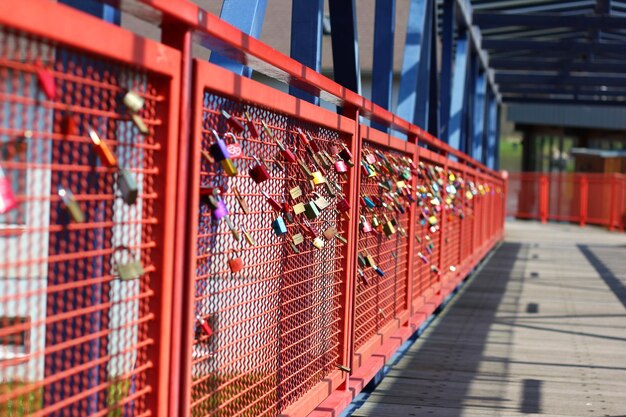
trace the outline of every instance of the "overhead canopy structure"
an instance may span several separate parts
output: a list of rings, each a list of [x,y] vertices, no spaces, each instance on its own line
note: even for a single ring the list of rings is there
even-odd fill
[[[547,1],[543,0],[472,0],[473,11],[472,24],[479,27],[482,37],[482,47],[489,55],[489,65],[495,72],[495,81],[498,85],[502,100],[509,103],[529,103],[626,105],[626,1],[592,0]]]

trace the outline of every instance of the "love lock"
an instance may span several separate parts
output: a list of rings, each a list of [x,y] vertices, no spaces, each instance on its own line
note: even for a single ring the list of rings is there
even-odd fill
[[[114,273],[118,275],[119,279],[124,281],[133,279],[137,279],[144,275],[145,271],[140,261],[136,260],[132,251],[126,246],[118,246],[113,251],[112,258],[112,269]],[[121,262],[120,259],[124,257],[121,253],[128,254],[125,257],[128,261]]]

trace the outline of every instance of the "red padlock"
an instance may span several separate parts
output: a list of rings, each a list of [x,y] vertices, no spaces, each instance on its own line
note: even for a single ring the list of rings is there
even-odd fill
[[[294,153],[289,149],[280,141],[278,139],[274,139],[277,144],[280,150],[282,156],[287,163],[296,163],[297,159]]]
[[[40,60],[35,63],[37,69],[36,71],[39,84],[44,93],[49,100],[56,100],[56,85],[54,76],[52,72],[44,67]]]
[[[350,203],[348,201],[345,197],[342,197],[341,200],[338,201],[337,205],[337,209],[342,213],[347,213],[350,211],[351,207]]]
[[[264,191],[262,191],[262,195],[266,198],[268,202],[273,209],[273,210],[277,212],[281,212],[282,208],[282,206],[279,202],[269,195]]]
[[[246,118],[246,122],[250,136],[254,139],[259,139],[260,137],[260,133],[257,127],[253,121],[249,113],[247,111],[245,114]]]
[[[196,318],[198,322],[204,331],[207,336],[211,336],[213,333],[213,331],[209,325],[200,315],[196,315]]]
[[[0,166],[0,214],[4,214],[16,208],[18,204],[12,189],[11,180],[5,176],[4,170]]]
[[[235,257],[237,258],[232,258],[228,260],[228,265],[231,271],[231,272],[236,273],[240,271],[244,268],[244,264],[242,259],[239,257]]]
[[[259,184],[271,178],[271,177],[267,169],[259,160],[255,155],[253,157],[257,163],[249,168],[249,175],[255,182],[255,183]]]
[[[224,110],[221,111],[222,116],[226,119],[227,124],[237,133],[239,133],[243,132],[244,128],[243,124]]]

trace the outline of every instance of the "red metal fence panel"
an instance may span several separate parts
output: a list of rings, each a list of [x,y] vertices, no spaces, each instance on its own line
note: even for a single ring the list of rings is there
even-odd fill
[[[625,186],[625,176],[621,174],[597,174],[575,173],[550,174],[532,173],[513,173],[509,175],[507,199],[507,215],[522,218],[537,219],[543,221],[550,220],[576,222],[583,226],[587,223],[606,226],[610,228],[623,230],[626,223],[626,206],[623,201]]]
[[[45,1],[34,1],[0,6],[0,163],[3,171],[0,225],[0,416],[165,415],[169,365],[171,259],[173,214],[171,201],[175,191],[170,180],[175,174],[176,137],[180,52],[141,38],[144,57],[139,57],[132,46],[140,39],[128,32],[68,8]]]

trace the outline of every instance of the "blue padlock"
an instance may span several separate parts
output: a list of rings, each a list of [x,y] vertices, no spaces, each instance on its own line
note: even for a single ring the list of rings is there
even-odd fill
[[[277,236],[280,236],[287,233],[287,228],[285,223],[282,217],[277,217],[275,221],[273,221],[271,225],[275,232]]]
[[[380,267],[376,266],[374,269],[374,270],[379,276],[384,277],[385,273],[384,272]]]
[[[367,207],[371,209],[376,207],[376,204],[367,196],[363,195],[362,198],[364,203]]]

